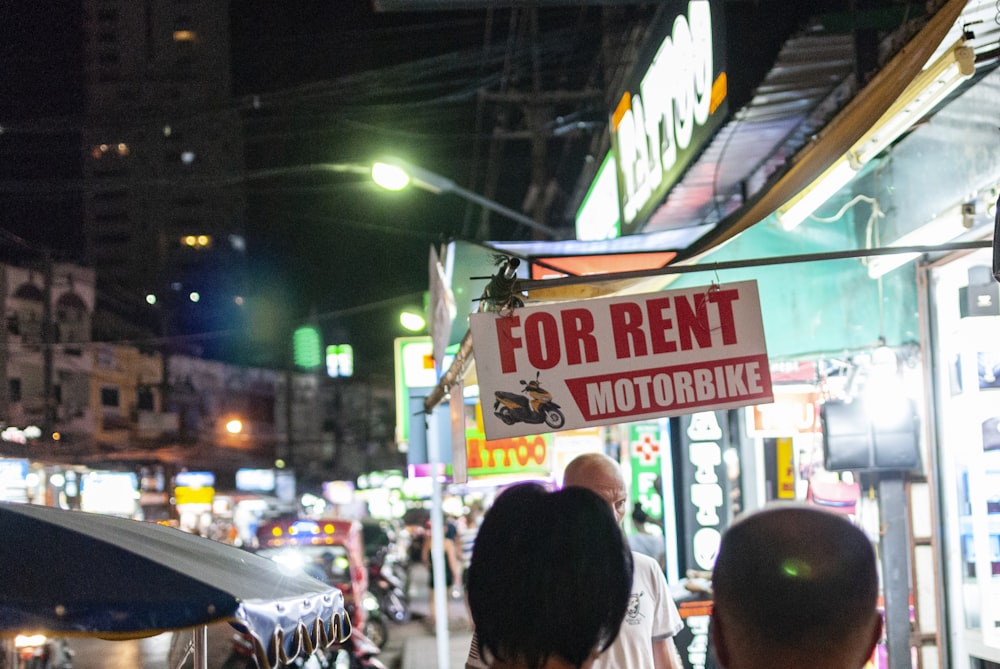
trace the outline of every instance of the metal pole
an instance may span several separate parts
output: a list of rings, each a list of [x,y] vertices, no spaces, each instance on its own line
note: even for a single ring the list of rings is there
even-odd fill
[[[661,528],[663,533],[665,564],[665,574],[669,583],[675,583],[685,575],[680,573],[677,547],[678,539],[676,516],[677,511],[673,494],[674,483],[672,445],[670,438],[668,418],[659,418],[658,423],[658,435],[660,455],[660,477],[661,481],[660,490],[662,506],[661,511]]]
[[[452,192],[485,208],[505,216],[534,230],[541,233],[554,240],[558,240],[564,238],[559,232],[548,226],[543,224],[524,214],[455,184],[451,182],[446,190]]]
[[[433,576],[435,587],[433,593],[436,617],[435,628],[439,669],[450,669],[450,646],[448,625],[449,617],[448,598],[449,594],[445,576],[445,567],[441,476],[439,471],[441,460],[440,434],[433,413],[426,415],[428,459],[432,478],[431,548]]]
[[[53,373],[54,349],[56,341],[52,310],[53,288],[53,261],[50,253],[47,249],[44,253],[44,296],[41,337],[43,365],[43,392],[44,404],[43,431],[45,440],[51,439],[54,428],[56,413]]]
[[[207,647],[208,647],[207,625],[203,625],[193,629],[193,669],[208,669]]]
[[[882,474],[878,486],[879,494],[880,524],[885,530],[880,539],[882,568],[886,642],[888,654],[889,669],[911,669],[909,597],[909,555],[908,551],[905,488],[903,477],[899,474]]]

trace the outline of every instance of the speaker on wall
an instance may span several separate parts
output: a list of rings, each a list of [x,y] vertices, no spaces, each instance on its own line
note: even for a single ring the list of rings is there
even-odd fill
[[[872,418],[861,400],[853,402],[829,401],[821,406],[821,421],[823,433],[824,467],[829,471],[857,471],[866,472],[919,470],[921,465],[919,449],[919,424],[913,400],[901,400],[901,412],[882,411]]]

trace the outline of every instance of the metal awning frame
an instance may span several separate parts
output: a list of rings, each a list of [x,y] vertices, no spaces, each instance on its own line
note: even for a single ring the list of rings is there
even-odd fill
[[[519,282],[520,289],[556,300],[556,289],[574,286],[593,286],[608,282],[617,282],[605,295],[626,289],[631,282],[675,274],[786,263],[815,261],[905,253],[933,253],[964,248],[981,248],[964,246],[967,242],[931,246],[891,247],[810,254],[721,263],[694,264],[708,252],[764,219],[803,188],[808,186],[871,130],[873,120],[881,118],[931,58],[961,15],[968,0],[947,0],[928,21],[840,112],[791,160],[789,168],[776,176],[742,207],[685,250],[676,264],[657,269],[606,275]],[[425,412],[430,413],[447,398],[451,386],[465,377],[473,361],[472,333],[466,331],[453,362],[424,402]]]
[[[620,285],[624,283],[646,280],[652,278],[700,272],[714,273],[725,270],[788,264],[815,262],[905,254],[917,254],[927,257],[933,257],[948,253],[993,247],[992,239],[962,241],[933,245],[914,245],[811,253],[699,264],[675,265],[649,270],[580,277],[570,277],[542,280],[524,280],[518,282],[518,288],[528,294],[528,301],[560,301],[555,295],[559,289],[572,288],[582,285],[599,286],[603,284]],[[467,330],[461,341],[452,363],[424,401],[424,411],[429,414],[447,399],[452,386],[466,377],[474,361],[471,330]],[[538,300],[539,293],[550,299]],[[608,295],[617,291],[610,290]]]

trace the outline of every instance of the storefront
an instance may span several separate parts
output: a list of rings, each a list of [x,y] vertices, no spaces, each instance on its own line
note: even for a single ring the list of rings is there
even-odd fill
[[[936,423],[934,436],[940,503],[945,595],[949,620],[952,666],[978,668],[1000,666],[1000,336],[1000,292],[991,275],[991,252],[983,249],[932,268],[927,272],[929,300],[931,307],[932,366],[930,372]]]

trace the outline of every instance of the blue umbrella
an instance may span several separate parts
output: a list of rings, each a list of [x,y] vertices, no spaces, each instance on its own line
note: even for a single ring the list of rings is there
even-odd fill
[[[346,641],[352,628],[339,590],[309,576],[283,572],[279,564],[240,549],[165,526],[103,515],[34,505],[0,502],[0,634],[28,631],[58,636],[87,636],[116,639],[150,636],[171,630],[196,629],[195,639],[207,644],[206,625],[225,620],[254,639],[260,667],[280,666],[300,655]],[[205,649],[195,646],[195,659],[206,660]]]

